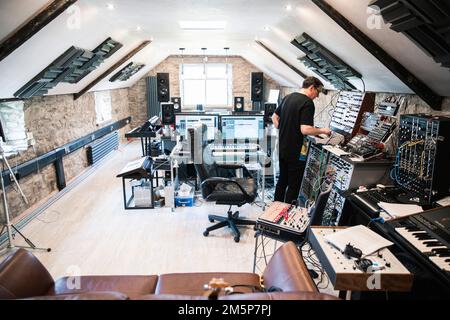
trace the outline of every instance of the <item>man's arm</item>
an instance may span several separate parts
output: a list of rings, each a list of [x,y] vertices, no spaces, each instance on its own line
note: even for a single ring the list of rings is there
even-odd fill
[[[272,121],[275,128],[278,129],[279,127],[279,122],[280,118],[275,112],[272,116]]]
[[[331,130],[327,128],[316,128],[312,126],[306,125],[301,125],[300,129],[302,134],[305,135],[313,135],[311,136],[322,134],[331,135]]]

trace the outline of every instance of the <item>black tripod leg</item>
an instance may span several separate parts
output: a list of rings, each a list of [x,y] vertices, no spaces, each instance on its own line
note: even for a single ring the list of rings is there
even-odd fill
[[[31,249],[39,250],[43,250],[49,252],[51,251],[51,248],[39,248],[37,247],[27,238],[13,225],[11,223],[11,227],[24,239]],[[22,246],[18,246],[16,247],[20,247]]]

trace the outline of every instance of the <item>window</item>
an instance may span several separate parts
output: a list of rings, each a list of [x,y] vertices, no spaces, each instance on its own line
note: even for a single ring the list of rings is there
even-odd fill
[[[14,155],[18,152],[27,150],[28,146],[28,141],[25,128],[24,107],[24,101],[15,101],[11,102],[0,103],[0,117],[2,133],[6,142],[0,139],[0,145],[4,152],[6,157]]]
[[[95,97],[96,124],[101,124],[108,121],[112,119],[112,115],[111,98],[110,91],[100,91],[94,93]]]
[[[180,85],[181,95],[184,102],[184,107],[188,109],[193,108],[200,104],[207,108],[226,108],[232,106],[232,68],[231,64],[223,64],[212,63],[208,64],[184,64],[180,66]]]

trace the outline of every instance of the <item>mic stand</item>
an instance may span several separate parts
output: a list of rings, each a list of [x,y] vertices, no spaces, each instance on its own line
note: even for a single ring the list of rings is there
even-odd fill
[[[0,176],[1,188],[3,200],[3,206],[5,217],[5,224],[3,224],[0,234],[1,235],[6,227],[7,231],[8,237],[8,247],[0,251],[0,255],[3,255],[7,251],[11,249],[18,248],[28,248],[36,250],[41,250],[49,252],[51,251],[51,248],[38,248],[23,234],[10,222],[6,191],[4,183],[3,175],[3,171],[0,169]],[[9,172],[19,191],[26,204],[28,204],[28,201],[21,188],[5,156],[4,151],[0,144],[0,154],[1,160],[3,160],[7,167]],[[12,229],[22,237],[29,246],[18,246],[14,245],[14,235]]]

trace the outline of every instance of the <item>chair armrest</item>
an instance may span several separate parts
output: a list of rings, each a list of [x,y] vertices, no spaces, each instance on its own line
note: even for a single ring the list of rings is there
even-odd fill
[[[241,169],[245,168],[245,166],[240,164],[217,164],[216,163],[217,167],[227,169]]]
[[[236,181],[232,179],[220,177],[213,177],[215,178],[210,178],[205,180],[201,185],[204,186],[211,188],[215,187],[217,184],[221,183],[230,184],[234,184],[238,186],[241,191],[246,197],[250,197],[250,196],[244,188]]]

